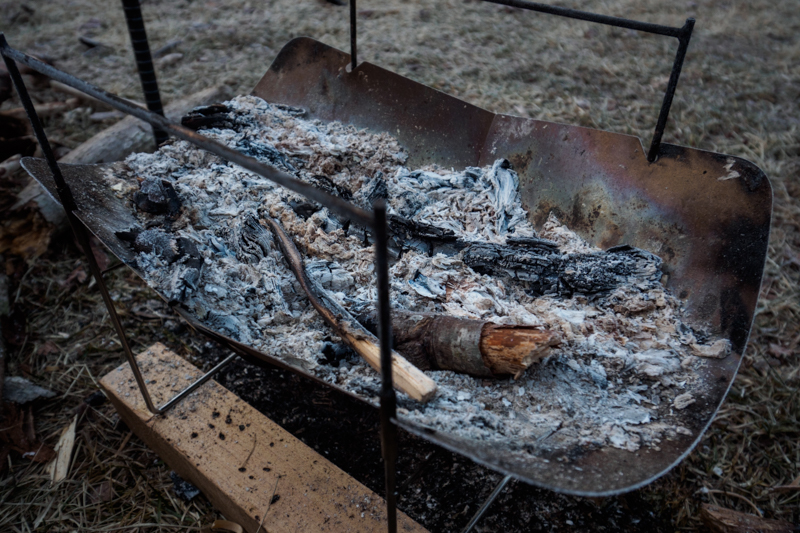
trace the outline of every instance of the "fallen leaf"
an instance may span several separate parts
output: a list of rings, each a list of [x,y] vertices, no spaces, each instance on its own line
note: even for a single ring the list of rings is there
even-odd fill
[[[70,286],[75,285],[83,284],[86,280],[88,276],[86,272],[81,265],[73,270],[70,274],[60,285],[65,288]]]
[[[94,489],[90,497],[91,501],[95,503],[107,502],[113,500],[116,496],[113,486],[110,480],[108,480],[103,482],[98,486]]]
[[[3,402],[0,412],[0,425],[4,430],[0,432],[0,443],[5,443],[8,449],[18,452],[24,457],[37,462],[45,463],[51,461],[55,456],[54,449],[40,442],[35,435],[34,421],[32,409],[30,405],[22,407],[10,402]]]
[[[793,349],[784,347],[778,344],[770,343],[768,350],[770,354],[780,358],[785,358],[791,356],[796,351]]]
[[[40,356],[46,356],[59,353],[60,351],[57,345],[53,341],[49,340],[43,344],[36,349],[35,355]]]

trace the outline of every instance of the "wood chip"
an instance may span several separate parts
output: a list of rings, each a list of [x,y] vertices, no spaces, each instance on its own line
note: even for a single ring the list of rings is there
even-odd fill
[[[68,473],[75,441],[75,437],[77,421],[77,414],[73,419],[69,426],[65,427],[55,448],[56,454],[56,458],[48,465],[47,470],[50,476],[52,484],[56,484],[66,479]]]

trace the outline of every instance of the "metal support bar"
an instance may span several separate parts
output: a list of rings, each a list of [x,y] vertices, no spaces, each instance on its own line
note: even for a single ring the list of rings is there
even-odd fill
[[[396,412],[396,394],[393,386],[390,305],[386,203],[384,199],[379,199],[374,203],[375,227],[375,244],[378,302],[379,331],[382,384],[380,396],[381,444],[385,470],[385,477],[387,512],[387,526],[389,533],[397,533],[396,488],[396,463],[398,452],[398,432],[395,424]]]
[[[525,0],[483,0],[488,2],[517,8],[591,22],[667,36],[680,37],[682,29],[673,27],[610,16],[576,10],[568,8],[533,2]]]
[[[351,56],[351,69],[355,70],[358,64],[357,59],[357,13],[356,0],[350,0],[350,34]]]
[[[261,162],[187,128],[174,123],[163,117],[128,102],[117,96],[10,47],[4,39],[0,39],[0,54],[28,66],[34,70],[64,84],[79,90],[121,111],[162,129],[175,137],[189,142],[220,157],[258,174],[288,189],[298,193],[367,228],[373,228],[373,214],[346,201],[323,191],[272,166]]]
[[[7,68],[52,174],[58,196],[65,210],[69,224],[78,243],[85,255],[91,272],[96,281],[116,332],[148,410],[154,414],[163,414],[195,390],[232,361],[238,355],[232,354],[159,408],[154,405],[139,367],[130,348],[125,331],[107,287],[101,270],[92,251],[88,229],[76,216],[77,206],[73,195],[61,172],[42,125],[15,61],[4,52],[9,48],[3,34],[0,32],[0,50]]]
[[[158,410],[158,414],[162,414],[170,409],[210,379],[234,360],[238,357],[238,354],[232,353],[222,361],[216,365],[210,370],[190,385],[181,391],[172,398],[163,404]]]
[[[681,29],[681,35],[678,37],[679,41],[679,45],[668,84],[647,158],[652,164],[657,158],[661,141],[666,125],[669,113],[689,43],[693,30],[695,19],[689,18]]]
[[[507,474],[495,488],[462,531],[461,533],[469,533],[481,519],[491,505],[496,499],[512,478]]]
[[[688,18],[683,27],[679,28],[592,13],[556,6],[532,2],[525,0],[484,0],[486,2],[575,19],[677,38],[679,45],[651,143],[647,156],[649,162],[654,162],[657,158],[672,102],[695,22],[693,18]]]
[[[151,54],[140,6],[139,0],[121,0],[129,32],[146,104],[150,111],[163,116],[164,114]],[[168,135],[164,130],[154,127],[153,130],[156,146],[168,140]]]

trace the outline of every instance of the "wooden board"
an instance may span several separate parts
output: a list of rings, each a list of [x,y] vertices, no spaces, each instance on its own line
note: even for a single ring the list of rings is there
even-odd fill
[[[182,477],[196,485],[227,518],[240,524],[247,532],[261,531],[271,533],[295,531],[386,532],[384,500],[215,381],[209,381],[165,415],[154,417],[147,411],[127,362],[102,378],[101,384],[122,418],[134,432]],[[154,401],[158,406],[192,382],[201,374],[200,370],[159,344],[136,356]],[[424,532],[425,529],[402,513],[398,513],[398,530],[405,532]]]

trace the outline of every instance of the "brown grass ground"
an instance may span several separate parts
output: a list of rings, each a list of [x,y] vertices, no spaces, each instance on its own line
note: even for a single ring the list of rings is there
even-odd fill
[[[675,530],[702,528],[697,509],[703,501],[800,524],[800,491],[773,490],[800,477],[800,370],[798,314],[800,266],[800,144],[797,100],[800,96],[800,12],[794,2],[707,0],[665,2],[659,0],[564,1],[562,5],[678,26],[690,15],[698,20],[664,141],[745,157],[764,169],[773,183],[775,202],[772,233],[761,298],[744,365],[718,417],[695,452],[673,472],[639,492],[657,514],[669,516]],[[360,57],[491,110],[638,135],[649,142],[676,44],[668,39],[461,0],[360,1]],[[69,480],[52,489],[42,466],[13,455],[0,482],[0,529],[11,531],[154,531],[198,528],[216,513],[202,497],[187,505],[170,491],[169,469],[118,421],[109,405],[88,411],[81,422]],[[82,261],[67,239],[36,260],[6,257],[14,316],[8,375],[25,375],[61,394],[58,398],[35,412],[37,433],[51,446],[84,398],[97,388],[97,379],[123,359],[100,299],[91,284],[64,282]],[[237,94],[250,91],[286,40],[305,34],[346,50],[348,41],[347,9],[317,0],[256,2],[237,0],[147,0],[143,7],[153,50],[177,38],[182,59],[157,71],[166,102],[215,83],[228,83]],[[56,65],[126,97],[141,98],[119,4],[93,0],[65,2],[27,1],[32,14],[10,1],[0,5],[0,24],[12,46],[51,57]],[[175,324],[155,296],[129,272],[117,271],[109,278],[136,349],[165,337],[186,356],[197,351],[203,340],[173,334]],[[91,109],[81,108],[47,121],[48,133],[61,144],[71,148],[109,124],[90,122]],[[77,38],[87,33],[108,46],[89,50]],[[33,94],[43,102],[59,98],[47,88],[36,88]]]

